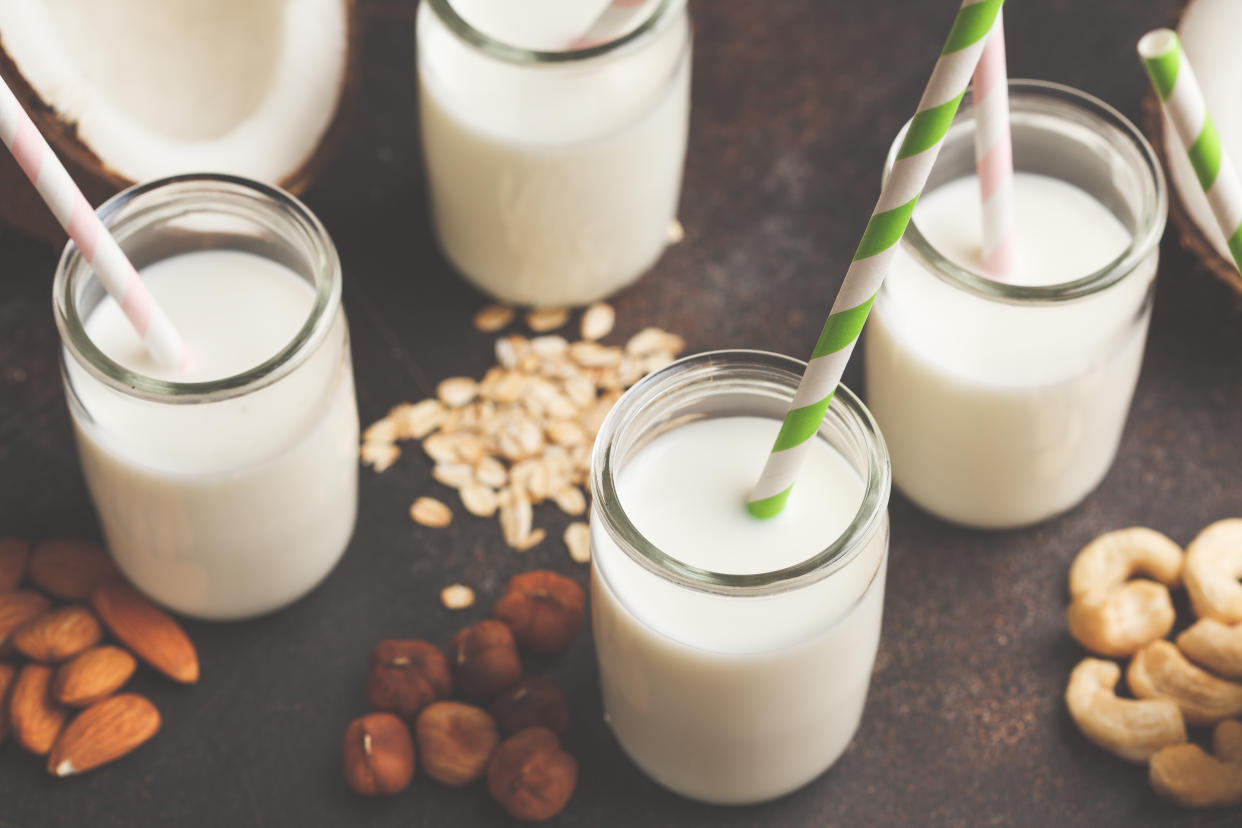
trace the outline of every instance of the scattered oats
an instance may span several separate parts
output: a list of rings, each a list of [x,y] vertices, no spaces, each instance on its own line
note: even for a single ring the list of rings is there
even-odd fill
[[[563,536],[564,541],[569,551],[570,556],[576,563],[587,563],[591,560],[589,524],[583,522],[574,522],[567,527]]]
[[[495,353],[497,361],[500,365],[511,370],[517,368],[521,360],[521,354],[519,350],[519,345],[525,345],[525,340],[521,337],[513,335],[496,340]]]
[[[570,344],[565,338],[559,335],[545,335],[533,338],[529,342],[531,351],[542,360],[556,360],[567,354]]]
[[[438,399],[430,398],[415,404],[404,403],[395,407],[388,416],[396,425],[398,439],[423,439],[440,426],[444,416],[444,407]]]
[[[460,436],[455,447],[456,454],[464,463],[475,464],[488,454],[489,449],[488,445],[484,440],[472,433],[465,433]]]
[[[587,504],[585,496],[581,490],[576,486],[569,485],[562,488],[556,493],[554,499],[557,506],[566,514],[572,516],[578,516],[585,513]]]
[[[622,359],[622,351],[617,348],[605,346],[594,342],[575,342],[570,347],[570,356],[578,365],[588,368],[595,368],[616,365]]]
[[[513,546],[519,551],[527,551],[545,540],[547,535],[546,530],[542,528],[536,528],[518,543]]]
[[[603,302],[598,302],[587,308],[581,319],[580,333],[583,340],[593,341],[601,339],[611,332],[615,322],[615,312],[612,306]]]
[[[485,332],[495,332],[505,327],[513,320],[515,313],[513,309],[505,306],[497,305],[489,305],[478,312],[474,318],[474,325],[476,329]]]
[[[595,403],[597,396],[597,388],[590,378],[584,375],[578,375],[564,382],[565,393],[573,404],[580,409],[586,409]]]
[[[674,218],[669,225],[667,233],[667,240],[669,244],[677,244],[684,240],[685,232],[683,227],[679,220]]]
[[[563,308],[550,308],[534,309],[527,313],[526,320],[528,326],[533,332],[541,333],[557,329],[563,326],[569,321],[569,309]]]
[[[416,499],[410,507],[410,515],[413,521],[427,527],[434,528],[443,528],[448,526],[452,519],[452,513],[448,506],[436,499],[424,496]]]
[[[643,357],[641,367],[641,376],[652,373],[662,369],[676,360],[676,356],[672,352],[666,351],[660,351]]]
[[[638,332],[626,343],[625,350],[627,354],[640,357],[662,352],[680,353],[685,347],[684,341],[681,337],[654,327],[648,327]]]
[[[512,547],[517,548],[530,536],[533,517],[532,505],[525,494],[513,487],[500,492],[499,501],[499,520],[505,542]]]
[[[456,449],[456,442],[450,435],[443,432],[439,432],[431,435],[423,441],[422,445],[425,452],[432,460],[439,464],[455,463],[459,460]]]
[[[453,464],[438,464],[433,468],[432,475],[434,479],[446,486],[456,489],[461,489],[474,481],[474,474],[473,467],[466,463],[457,463]]]
[[[606,392],[600,397],[592,408],[584,414],[580,421],[589,436],[593,440],[607,415],[621,395],[621,391],[614,390]]]
[[[390,442],[364,442],[360,449],[360,457],[363,463],[370,466],[378,473],[383,472],[393,464],[400,455],[400,449],[394,444]]]
[[[470,587],[460,584],[454,584],[444,588],[440,594],[441,601],[444,607],[450,610],[458,610],[465,609],[473,605],[475,600],[474,592]]]
[[[496,513],[499,503],[499,499],[495,490],[476,481],[462,487],[459,493],[464,508],[470,513],[479,517],[491,517]]]
[[[476,381],[468,377],[453,377],[444,380],[437,386],[437,395],[444,404],[452,408],[461,408],[469,404],[476,396],[479,387]]]
[[[398,424],[388,416],[376,422],[367,428],[363,434],[363,443],[394,443],[398,438]]]
[[[475,467],[475,477],[479,482],[495,489],[500,489],[508,483],[508,472],[503,464],[494,457],[488,455],[479,459]]]
[[[554,443],[564,446],[572,446],[586,441],[587,437],[586,432],[580,424],[572,420],[557,420],[546,423],[545,431],[549,439]]]

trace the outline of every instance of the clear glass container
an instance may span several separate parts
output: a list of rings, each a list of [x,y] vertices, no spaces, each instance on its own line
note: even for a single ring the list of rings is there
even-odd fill
[[[812,504],[823,497],[823,509],[811,509],[816,520],[833,511],[846,529],[827,548],[774,571],[734,574],[705,570],[684,562],[685,548],[657,548],[631,520],[617,482],[634,456],[654,439],[691,423],[712,418],[759,417],[772,420],[771,439],[792,400],[805,363],[782,356],[753,351],[724,351],[687,357],[640,381],[618,402],[604,422],[594,447],[591,476],[593,490],[591,612],[606,717],[624,751],[652,778],[680,794],[707,802],[738,804],[772,799],[808,783],[832,764],[846,748],[860,723],[880,634],[888,545],[889,464],[885,446],[868,411],[847,388],[839,388],[817,437],[843,459],[853,493],[843,506],[829,490],[814,489]],[[678,502],[678,515],[690,508]]]
[[[1009,86],[1015,173],[1032,173],[1071,185],[1095,200],[1097,215],[1075,229],[1080,241],[1034,236],[1053,249],[1024,253],[1073,258],[1107,232],[1119,234],[1118,253],[1100,268],[1049,272],[1050,283],[1034,285],[999,282],[955,263],[924,236],[917,209],[865,328],[864,359],[866,399],[883,432],[892,456],[894,482],[913,502],[941,518],[978,528],[1009,528],[1035,523],[1072,508],[1099,484],[1115,458],[1142,360],[1167,206],[1165,181],[1152,149],[1134,125],[1105,103],[1071,88],[1045,82],[1013,80]],[[920,204],[925,208],[937,189],[974,173],[974,113],[968,97],[951,127]],[[1067,201],[1025,207],[1019,180],[1017,220],[1029,222],[1032,235],[1041,220],[1065,222],[1074,206]],[[965,227],[970,216],[948,212],[936,218],[943,233],[946,221]],[[900,143],[900,136],[889,153],[886,176]]]
[[[84,472],[110,551],[122,572],[150,597],[178,612],[206,619],[240,619],[277,609],[304,595],[328,574],[345,550],[355,525],[359,429],[346,319],[341,303],[341,268],[335,249],[321,223],[296,199],[264,184],[222,175],[188,175],[137,185],[107,201],[98,212],[138,270],[189,253],[224,250],[247,254],[234,263],[240,278],[245,261],[276,262],[310,287],[301,301],[314,303],[296,335],[267,360],[240,373],[205,382],[177,382],[136,374],[98,349],[84,327],[107,294],[72,243],[60,258],[54,284],[54,306],[63,345],[64,384]],[[190,342],[192,351],[227,346],[248,333],[232,314],[213,323],[212,342]],[[289,279],[285,289],[304,290]]]
[[[501,301],[546,306],[588,303],[627,286],[651,267],[666,247],[679,196],[688,130],[691,51],[691,29],[684,0],[663,0],[633,29],[603,43],[557,51],[532,51],[497,41],[470,26],[446,0],[423,0],[416,16],[422,145],[435,233],[446,258],[472,283]]]

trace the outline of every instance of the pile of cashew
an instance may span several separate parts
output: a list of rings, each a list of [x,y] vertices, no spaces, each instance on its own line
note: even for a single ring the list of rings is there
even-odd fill
[[[1161,795],[1186,808],[1224,807],[1242,804],[1242,721],[1232,718],[1242,715],[1242,536],[1242,519],[1229,519],[1208,526],[1183,552],[1172,540],[1154,530],[1137,527],[1107,533],[1083,548],[1070,568],[1067,620],[1072,636],[1089,651],[1110,658],[1131,658],[1125,674],[1133,699],[1119,697],[1114,690],[1123,670],[1116,662],[1085,657],[1072,671],[1064,699],[1073,719],[1087,739],[1129,761],[1148,763],[1151,786]],[[1199,620],[1179,634],[1175,644],[1165,639],[1174,627],[1175,615],[1169,589],[1184,584]],[[1215,725],[1212,754],[1187,741],[1186,725]]]

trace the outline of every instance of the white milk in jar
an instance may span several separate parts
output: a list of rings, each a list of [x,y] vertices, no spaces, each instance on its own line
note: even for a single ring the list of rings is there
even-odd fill
[[[621,746],[646,774],[678,793],[713,803],[748,803],[777,797],[812,781],[841,755],[859,726],[879,639],[887,555],[887,466],[883,448],[860,404],[846,390],[839,396],[781,515],[765,521],[750,517],[744,504],[780,427],[779,407],[791,399],[800,364],[784,358],[740,352],[693,357],[637,387],[601,431],[595,454],[596,503],[592,516],[592,615],[606,716]],[[655,399],[656,394],[681,395],[684,404]],[[634,410],[642,406],[666,406],[658,413]]]
[[[352,534],[356,512],[358,424],[345,318],[339,306],[339,273],[329,274],[338,286],[324,293],[284,263],[246,250],[221,248],[176,253],[139,266],[144,282],[180,331],[195,359],[189,371],[162,368],[153,361],[114,300],[103,296],[82,318],[86,340],[108,360],[79,357],[86,351],[78,338],[66,346],[65,375],[83,469],[110,549],[120,569],[143,591],[176,611],[203,618],[227,619],[251,616],[284,606],[313,588],[336,565]],[[144,388],[166,381],[177,385],[146,397],[123,390],[132,374]]]
[[[1017,270],[1005,285],[982,278],[981,219],[978,179],[959,165],[969,161],[959,147],[949,146],[921,200],[864,331],[866,398],[892,454],[894,483],[912,500],[939,517],[976,527],[1003,528],[1034,523],[1074,506],[1102,481],[1116,454],[1142,360],[1164,207],[1163,182],[1146,146],[1133,127],[1098,102],[1061,87],[1013,82],[1016,173],[1014,183]],[[969,148],[970,130],[955,128],[948,139]]]
[[[586,303],[615,292],[643,274],[663,252],[676,211],[687,140],[690,74],[690,25],[683,0],[664,0],[631,31],[599,45],[577,51],[535,52],[508,45],[475,31],[454,10],[449,0],[422,0],[417,17],[421,133],[434,228],[442,250],[456,269],[482,290],[506,302],[547,306]]]

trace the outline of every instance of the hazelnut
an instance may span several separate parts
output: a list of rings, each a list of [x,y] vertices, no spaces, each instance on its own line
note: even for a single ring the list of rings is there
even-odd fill
[[[382,712],[367,715],[356,719],[347,727],[342,746],[342,755],[346,781],[351,790],[363,796],[388,795],[398,793],[410,784],[415,772],[415,756],[409,729],[401,719],[392,714]]]
[[[473,626],[460,630],[453,640],[453,664],[457,680],[463,692],[468,696],[482,700],[489,700],[518,681],[521,676],[521,665],[513,634],[505,624],[494,620],[484,620]]]
[[[368,703],[373,710],[393,713],[412,722],[419,711],[432,702],[451,695],[452,682],[447,660],[439,648],[423,640],[382,640],[372,652],[366,693]]]
[[[571,579],[547,570],[536,570],[515,576],[509,581],[506,593],[495,606],[494,615],[510,627],[520,645],[536,653],[553,654],[563,651],[571,642],[580,629],[584,618],[585,596],[581,587]]]
[[[419,714],[415,727],[416,741],[423,768],[427,774],[441,783],[455,787],[466,785],[482,777],[486,771],[491,756],[499,741],[499,733],[495,722],[488,712],[476,706],[454,701],[439,701],[428,706]]]
[[[547,728],[531,727],[518,732],[501,743],[494,751],[487,776],[489,794],[514,818],[527,821],[537,821],[550,818],[562,810],[572,795],[577,779],[577,761],[560,748],[557,736]]]
[[[491,709],[493,715],[506,734],[512,734],[529,727],[536,726],[546,727],[559,735],[567,729],[569,716],[566,695],[557,682],[541,677],[530,677],[523,680],[500,695],[493,703]]]

